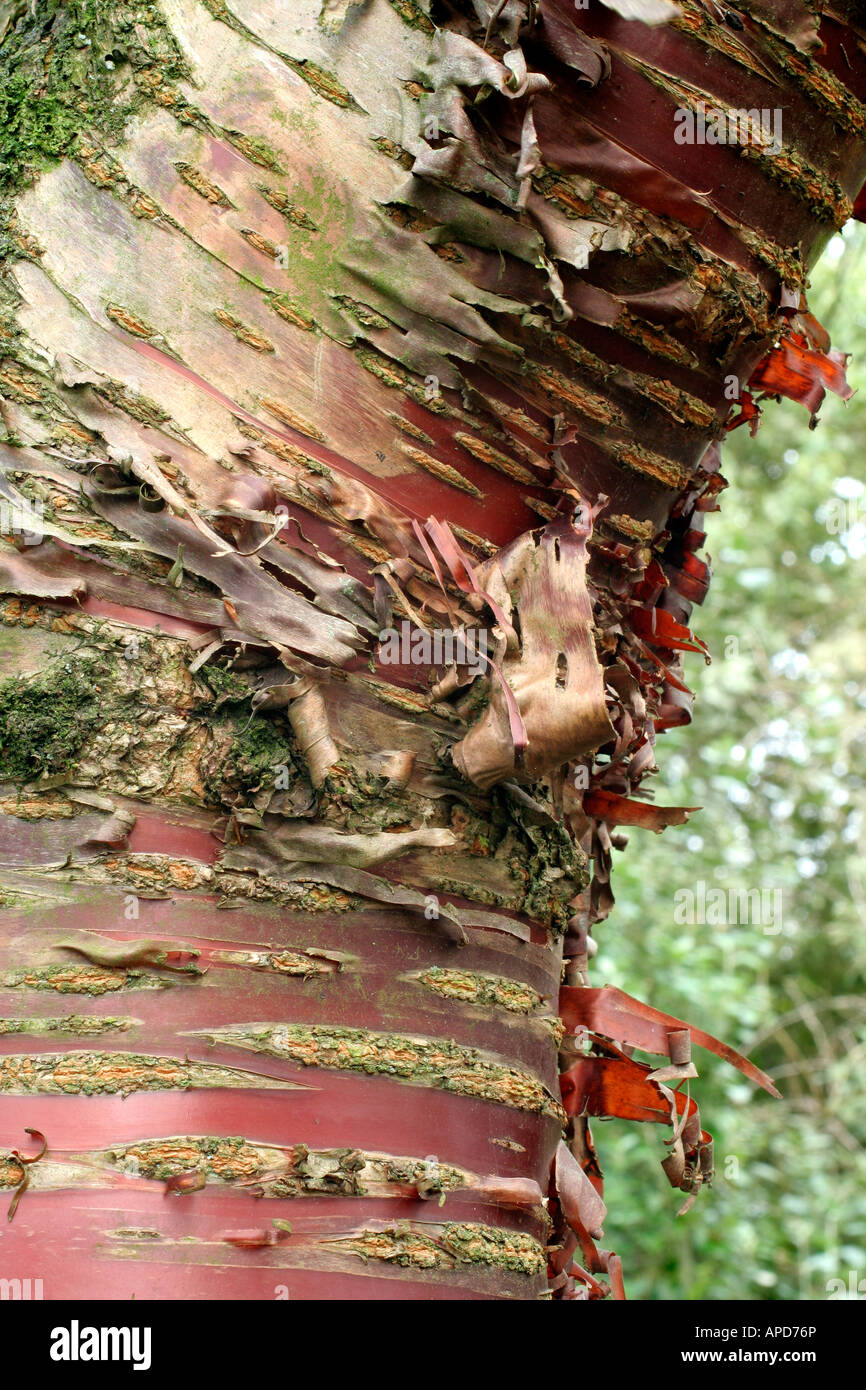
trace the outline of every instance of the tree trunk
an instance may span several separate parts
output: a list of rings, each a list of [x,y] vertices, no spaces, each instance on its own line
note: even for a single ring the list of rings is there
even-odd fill
[[[580,9],[566,0],[259,0],[40,0],[2,5],[4,274],[2,282],[3,546],[0,556],[2,853],[0,1182],[12,1200],[0,1275],[41,1280],[45,1298],[620,1298],[620,1262],[598,1246],[605,1205],[588,1120],[607,1113],[676,1125],[663,1159],[668,1179],[692,1197],[712,1173],[711,1144],[687,1091],[690,1040],[712,1048],[771,1090],[770,1080],[717,1041],[616,991],[589,988],[590,928],[610,911],[609,861],[626,825],[658,830],[687,816],[645,799],[657,734],[690,718],[680,653],[703,651],[688,622],[708,583],[701,524],[723,485],[717,448],[734,399],[754,423],[757,392],[818,403],[826,385],[845,395],[844,363],[805,308],[806,269],[847,216],[866,175],[866,34],[845,2],[817,18],[806,3],[614,0]],[[748,121],[728,143],[701,142],[703,104],[718,115],[782,112],[779,148]]]

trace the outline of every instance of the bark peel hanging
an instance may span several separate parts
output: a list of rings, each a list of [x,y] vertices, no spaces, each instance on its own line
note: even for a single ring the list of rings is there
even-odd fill
[[[587,988],[592,928],[609,913],[616,826],[664,830],[690,813],[645,800],[659,734],[691,718],[683,653],[706,654],[690,622],[709,585],[702,521],[724,487],[717,444],[727,427],[759,418],[758,398],[788,395],[815,413],[827,389],[846,399],[845,365],[804,303],[808,267],[866,178],[863,78],[822,35],[844,28],[848,9],[748,0],[734,30],[708,5],[462,0],[444,9],[425,0],[103,1],[94,6],[46,2],[5,17],[0,56],[7,119],[0,142],[0,415],[0,643],[11,675],[0,686],[1,1096],[14,1141],[33,1118],[51,1141],[38,1163],[0,1156],[0,1185],[28,1196],[7,1237],[15,1269],[58,1238],[76,1249],[75,1291],[87,1297],[163,1294],[170,1269],[190,1297],[212,1292],[208,1270],[219,1264],[222,1297],[272,1297],[277,1265],[297,1296],[386,1297],[420,1284],[426,1297],[623,1298],[621,1261],[597,1245],[605,1212],[589,1119],[614,1114],[671,1126],[665,1175],[691,1199],[712,1174],[712,1145],[690,1096],[691,1040],[724,1056],[765,1087],[770,1079],[709,1035],[615,992]],[[745,108],[785,108],[778,157],[746,138],[709,149],[674,142],[674,113],[705,103],[729,115],[735,92]],[[483,631],[491,659],[479,675],[459,661],[386,662],[376,634],[405,621],[413,642]],[[266,1194],[278,1224],[206,1216],[198,1194],[207,1183],[209,1201]],[[93,1192],[132,1183],[143,1225],[108,1232]],[[182,1240],[164,1228],[164,1189],[181,1195]],[[734,418],[722,384],[733,374],[743,386]],[[417,1207],[434,1194],[448,1209],[433,1223]],[[617,1044],[656,1053],[653,1072]],[[397,1225],[367,1203],[388,1196]],[[353,1221],[328,1196],[353,1199]]]

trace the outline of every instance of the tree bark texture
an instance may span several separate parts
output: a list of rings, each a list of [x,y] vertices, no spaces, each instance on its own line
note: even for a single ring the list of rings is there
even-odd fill
[[[601,1173],[589,1125],[608,1113],[656,1123],[667,1178],[691,1198],[712,1173],[712,1147],[689,1091],[691,1042],[713,1049],[770,1090],[770,1078],[703,1032],[590,980],[591,928],[611,910],[610,861],[626,826],[657,831],[688,816],[647,799],[658,735],[691,717],[682,653],[704,654],[689,617],[709,584],[702,525],[723,487],[718,446],[726,427],[758,416],[761,395],[791,395],[815,412],[826,387],[846,395],[844,363],[806,307],[807,269],[851,212],[866,175],[866,31],[861,7],[846,3],[551,0],[159,0],[39,0],[1,5],[3,96],[2,479],[0,754],[0,1185],[10,1197],[0,1276],[43,1278],[46,1298],[588,1299],[624,1296],[620,1261],[603,1247]],[[677,112],[781,111],[781,142],[676,143]],[[429,645],[441,633],[484,638],[483,672]],[[378,633],[406,635],[387,661]]]

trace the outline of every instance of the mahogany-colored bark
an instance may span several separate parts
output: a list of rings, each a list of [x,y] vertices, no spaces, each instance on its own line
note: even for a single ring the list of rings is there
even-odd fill
[[[589,988],[590,929],[611,910],[610,860],[619,824],[660,831],[689,815],[644,799],[659,734],[691,717],[682,653],[706,654],[690,620],[709,583],[703,520],[723,487],[718,444],[727,428],[759,417],[758,395],[790,395],[814,414],[827,388],[846,397],[845,362],[805,306],[808,267],[854,209],[866,174],[866,31],[854,5],[755,0],[630,6],[494,0],[104,0],[97,15],[48,2],[7,8],[0,57],[23,76],[16,129],[28,130],[30,103],[45,102],[45,146],[23,144],[4,174],[0,590],[5,683],[0,688],[0,1187],[11,1199],[0,1277],[43,1279],[46,1298],[622,1298],[621,1260],[600,1246],[605,1203],[588,1119],[611,1114],[671,1125],[664,1172],[691,1200],[712,1174],[712,1142],[684,1085],[696,1075],[689,1042],[713,1049],[770,1091],[770,1078],[717,1040],[618,992]],[[676,143],[676,114],[781,109],[781,147]],[[484,633],[485,674],[421,655],[400,666],[383,661],[377,634],[406,621],[411,633]],[[75,121],[52,126],[57,96]]]

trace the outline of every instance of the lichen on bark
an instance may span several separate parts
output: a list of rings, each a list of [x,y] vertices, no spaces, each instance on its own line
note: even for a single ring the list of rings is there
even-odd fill
[[[81,1255],[80,1289],[132,1292],[149,1259],[177,1260],[192,1289],[198,1257],[234,1275],[246,1250],[279,1245],[272,1258],[327,1270],[337,1297],[373,1281],[335,1266],[337,1249],[443,1292],[480,1269],[474,1292],[536,1297],[547,1240],[555,1297],[621,1295],[616,1257],[596,1247],[598,1165],[584,1114],[566,1127],[578,1174],[555,1147],[565,1115],[551,1091],[564,1024],[553,1015],[559,985],[587,986],[593,929],[611,910],[610,863],[624,824],[658,830],[688,818],[647,798],[659,735],[690,718],[682,653],[705,654],[689,617],[707,590],[702,521],[723,487],[717,452],[730,412],[724,377],[745,381],[767,349],[803,335],[798,364],[844,396],[844,373],[800,300],[812,258],[863,182],[861,82],[769,2],[747,7],[746,36],[688,0],[662,31],[598,5],[585,13],[558,2],[273,0],[46,0],[4,7],[0,25],[1,502],[39,515],[40,544],[0,526],[0,831],[4,868],[0,985],[7,1034],[50,1033],[57,1051],[0,1057],[0,1090],[39,1105],[74,1096],[82,1152],[39,1159],[28,1198],[38,1240],[51,1243],[39,1190],[62,1189],[53,1208]],[[763,106],[768,72],[787,117],[780,159],[750,145],[695,154],[671,139],[675,108],[699,101]],[[209,1180],[216,1205],[252,1184],[276,1200],[316,1193],[325,1237],[240,1231],[216,1244],[206,1232],[196,1191]],[[143,1224],[104,1233],[88,1188],[126,1182],[131,1164],[182,1197],[186,1236],[162,1234],[163,1192],[138,1191]],[[384,661],[378,634],[404,621],[423,643],[435,632],[484,634],[485,664]],[[481,1205],[483,1220],[369,1227],[365,1202],[460,1194]],[[601,1078],[617,1068],[664,1119],[665,1094],[616,1043],[595,1033],[586,1057]],[[694,1189],[706,1178],[711,1145],[690,1110],[665,1170]],[[225,1090],[198,1138],[174,1097]],[[104,1106],[122,1094],[133,1135],[105,1149]],[[659,1045],[645,1006],[620,1000],[635,1035]],[[362,1216],[348,1233],[328,1197],[351,1197]],[[92,997],[92,1013],[61,1013],[65,995]],[[573,1035],[561,1049],[576,1107]],[[110,1051],[82,1045],[94,1028],[113,1033]],[[580,1234],[583,1268],[571,1265],[569,1226]],[[0,1172],[23,1182],[27,1165],[9,1157]],[[538,1195],[553,1164],[547,1222]],[[265,1090],[293,1091],[277,1111]],[[505,1172],[487,1174],[491,1143]]]

